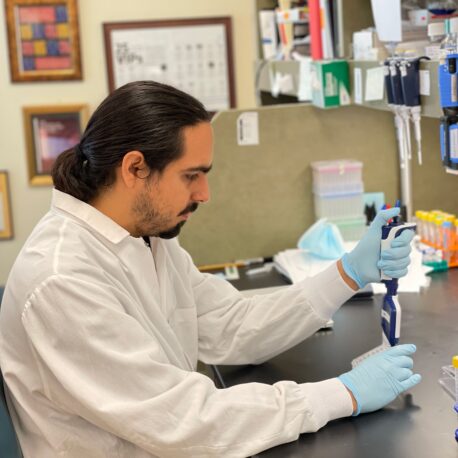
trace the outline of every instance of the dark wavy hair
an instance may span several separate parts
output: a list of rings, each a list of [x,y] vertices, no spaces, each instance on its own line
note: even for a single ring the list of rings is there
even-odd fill
[[[183,128],[210,121],[210,116],[202,104],[192,96],[170,86],[152,81],[137,81],[123,86],[111,93],[98,107],[90,119],[79,144],[59,155],[53,167],[52,176],[55,188],[71,195],[87,203],[99,194],[101,188],[110,186],[115,180],[115,170],[127,152],[135,150],[142,152],[150,170],[162,172],[169,163],[179,158],[183,153]]]

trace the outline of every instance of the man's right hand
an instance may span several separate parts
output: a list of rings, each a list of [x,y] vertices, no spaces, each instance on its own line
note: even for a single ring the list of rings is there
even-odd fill
[[[357,403],[357,408],[353,415],[357,415],[360,413],[372,412],[381,408],[392,401],[401,393],[413,387],[421,381],[421,375],[412,373],[413,361],[410,356],[416,351],[415,345],[409,344],[395,346],[368,358],[362,362],[351,371],[343,374],[338,378],[353,395]]]

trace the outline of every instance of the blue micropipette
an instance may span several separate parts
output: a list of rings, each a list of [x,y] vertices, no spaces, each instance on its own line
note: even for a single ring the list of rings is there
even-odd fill
[[[389,277],[382,272],[381,275],[382,282],[385,284],[387,291],[384,297],[381,313],[383,336],[384,342],[392,346],[397,345],[399,341],[401,324],[401,308],[399,303],[397,294],[398,284],[398,279]],[[381,251],[389,249],[393,240],[407,230],[415,230],[417,224],[413,223],[401,223],[399,217],[394,217],[392,221],[382,227]],[[397,201],[395,206],[400,208],[400,202]]]
[[[389,277],[382,273],[381,278],[387,289],[383,302],[381,312],[382,344],[356,358],[352,362],[352,367],[358,365],[361,361],[374,354],[382,351],[390,347],[398,344],[400,336],[401,322],[401,309],[397,295],[398,283],[398,279]],[[415,230],[416,226],[415,223],[403,223],[399,221],[400,217],[394,217],[388,224],[382,227],[381,251],[389,249],[392,241],[406,230]],[[401,207],[399,199],[395,206],[399,208]],[[386,205],[382,207],[385,209]]]

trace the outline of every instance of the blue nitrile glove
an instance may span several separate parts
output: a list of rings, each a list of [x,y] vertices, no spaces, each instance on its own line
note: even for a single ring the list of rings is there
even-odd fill
[[[372,412],[381,408],[395,399],[400,393],[413,387],[421,381],[421,376],[412,372],[413,364],[413,360],[408,356],[413,354],[416,350],[415,344],[405,344],[392,347],[387,350],[369,357],[349,372],[342,374],[338,379],[351,391],[357,402],[357,410],[353,415],[357,415],[360,413]]]
[[[355,281],[359,288],[363,288],[367,283],[381,281],[381,276],[380,269],[388,276],[394,278],[399,278],[407,274],[407,268],[410,263],[409,255],[411,250],[410,243],[414,236],[414,230],[405,230],[391,242],[391,248],[380,253],[380,249],[382,232],[382,226],[386,225],[388,221],[399,214],[400,210],[398,207],[380,211],[371,224],[366,233],[357,245],[350,253],[346,253],[342,258],[342,265],[345,273]]]

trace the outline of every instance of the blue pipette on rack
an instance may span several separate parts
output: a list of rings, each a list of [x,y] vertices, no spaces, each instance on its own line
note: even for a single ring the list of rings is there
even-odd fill
[[[401,324],[401,309],[397,295],[398,283],[398,279],[389,277],[381,271],[381,278],[386,287],[387,291],[384,297],[381,312],[382,344],[356,358],[352,362],[352,367],[356,366],[367,357],[371,356],[399,343]],[[382,227],[381,251],[389,249],[392,241],[406,230],[415,230],[416,226],[415,223],[404,223],[400,221],[400,217],[396,216],[388,224]],[[398,200],[395,206],[401,208],[400,201]],[[387,208],[384,205],[383,209]]]

